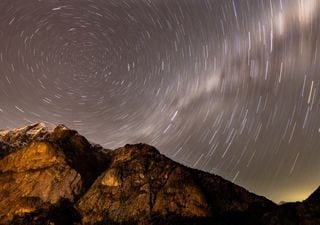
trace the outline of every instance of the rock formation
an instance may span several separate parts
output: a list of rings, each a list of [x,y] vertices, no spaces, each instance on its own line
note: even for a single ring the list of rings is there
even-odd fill
[[[263,197],[258,196],[218,176],[186,167],[169,159],[153,147],[145,144],[128,145],[112,151],[90,143],[75,131],[69,129],[62,125],[56,127],[48,128],[43,122],[11,131],[0,131],[0,224],[24,224],[28,225],[45,224],[51,225],[92,224],[151,224],[155,225],[212,224],[258,224],[320,224],[319,196],[317,192],[304,202],[300,203],[289,203],[279,206]]]

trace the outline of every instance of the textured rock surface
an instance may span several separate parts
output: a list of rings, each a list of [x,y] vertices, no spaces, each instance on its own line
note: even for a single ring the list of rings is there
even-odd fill
[[[82,182],[81,175],[67,164],[65,157],[59,149],[59,147],[45,142],[35,142],[23,149],[17,151],[9,155],[0,161],[0,184],[0,207],[3,221],[12,219],[14,215],[22,215],[33,211],[45,203],[54,204],[58,203],[62,199],[66,199],[73,201],[80,192],[82,187]]]
[[[299,225],[313,225],[320,224],[319,189],[305,201],[300,203],[288,203],[278,206],[265,198],[255,195],[236,185],[229,182],[218,176],[189,168],[175,162],[161,154],[154,148],[145,144],[130,145],[111,151],[89,143],[84,137],[62,125],[50,129],[41,123],[11,131],[0,131],[0,224],[55,225],[88,224],[122,224],[185,225],[189,224],[218,225],[240,224],[247,225]]]
[[[51,130],[53,129],[52,126],[47,125],[44,123],[36,123],[25,127],[16,129],[9,131],[4,130],[0,130],[0,140],[1,140],[8,143],[9,144],[14,147],[20,147],[20,148],[27,145],[31,142],[37,140],[42,140],[49,136]]]
[[[193,184],[192,176],[188,171],[184,171],[181,166],[169,160],[152,147],[145,145],[128,146],[115,150],[115,155],[109,168],[101,175],[90,189],[78,203],[78,207],[84,216],[84,222],[92,223],[92,219],[96,217],[97,222],[110,219],[109,220],[120,222],[139,220],[147,220],[154,215],[158,215],[165,216],[169,214],[175,214],[183,216],[197,216],[202,217],[211,215],[205,197],[202,192],[197,186]],[[108,212],[107,218],[103,213]]]
[[[262,207],[271,207],[273,204],[264,198],[256,196],[239,187],[226,181],[219,177],[202,172],[190,169],[172,161],[158,152],[155,148],[142,144],[137,145],[129,145],[115,150],[113,160],[108,168],[96,181],[87,193],[78,202],[77,206],[83,216],[83,222],[90,224],[103,221],[112,221],[120,223],[132,221],[148,221],[152,218],[163,218],[176,216],[188,218],[208,218],[216,216],[225,216],[222,214],[245,211],[256,203],[262,205]]]
[[[86,192],[93,182],[101,173],[107,167],[109,158],[106,149],[104,153],[100,148],[91,146],[84,137],[80,136],[76,131],[72,131],[61,125],[50,131],[43,123],[31,125],[32,126],[7,132],[2,131],[2,135],[0,138],[0,145],[10,150],[1,150],[2,154],[0,161],[0,223],[6,224],[12,221],[17,221],[17,217],[22,217],[34,214],[36,219],[38,214],[45,214],[63,207],[68,206],[69,211],[73,211],[73,204],[82,194]]]

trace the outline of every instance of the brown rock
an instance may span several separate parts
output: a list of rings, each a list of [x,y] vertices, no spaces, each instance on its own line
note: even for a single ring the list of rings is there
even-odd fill
[[[10,220],[16,215],[21,216],[34,211],[42,207],[45,203],[54,204],[58,203],[61,199],[68,199],[72,202],[80,192],[82,187],[82,180],[80,174],[68,165],[65,157],[59,147],[47,142],[34,142],[30,145],[9,155],[0,161],[0,219],[0,223]]]
[[[220,216],[224,217],[223,213],[243,212],[247,210],[255,204],[261,204],[261,207],[272,207],[273,203],[264,198],[252,194],[219,177],[202,172],[190,169],[172,161],[158,152],[155,148],[144,144],[127,145],[114,151],[114,157],[106,171],[97,179],[89,190],[80,200],[77,204],[80,213],[83,217],[83,223],[88,224],[103,223],[103,221],[107,221],[115,223],[139,223],[148,221],[147,224],[157,224],[157,220],[165,220],[171,218],[212,218]],[[225,191],[230,191],[230,193],[225,193]]]
[[[71,214],[60,216],[66,221],[77,221],[73,217],[77,219],[78,213],[73,208],[73,204],[82,194],[86,192],[93,182],[107,166],[109,161],[108,150],[104,150],[100,147],[95,145],[91,145],[87,140],[76,132],[69,129],[61,125],[52,131],[43,126],[45,125],[41,123],[27,127],[10,131],[1,131],[0,141],[0,147],[5,146],[6,151],[2,150],[2,157],[0,157],[0,224],[5,224],[10,222],[21,224],[26,223],[20,221],[27,221],[28,224],[40,224],[60,220],[56,216],[52,216],[52,211],[55,214],[63,209]],[[5,141],[16,147],[14,148]]]

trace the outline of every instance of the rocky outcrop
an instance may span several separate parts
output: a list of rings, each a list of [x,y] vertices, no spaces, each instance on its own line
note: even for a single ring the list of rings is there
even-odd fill
[[[53,129],[52,126],[47,125],[44,123],[37,123],[22,128],[14,129],[9,131],[5,130],[0,130],[0,140],[1,140],[9,144],[13,147],[21,148],[27,145],[32,141],[41,140],[45,139],[49,135],[51,130]]]
[[[35,142],[24,149],[15,152],[9,155],[0,161],[0,184],[0,208],[3,221],[12,220],[15,215],[23,215],[43,207],[43,204],[57,204],[60,200],[65,199],[72,201],[80,194],[82,187],[82,182],[81,175],[75,170],[67,164],[65,156],[57,146],[48,142]]]
[[[115,150],[113,159],[110,166],[96,181],[87,193],[80,200],[77,205],[83,217],[83,223],[88,224],[110,220],[118,223],[138,221],[147,221],[154,216],[166,216],[173,214],[190,217],[206,217],[211,215],[204,193],[194,183],[192,175],[189,171],[184,170],[182,166],[175,163],[159,153],[157,150],[147,145],[128,145],[123,148]]]
[[[273,203],[264,198],[254,195],[239,187],[219,177],[191,169],[174,162],[162,155],[153,147],[143,144],[136,145],[127,145],[114,151],[114,156],[110,165],[106,171],[99,177],[89,190],[80,200],[76,205],[83,217],[83,224],[90,224],[100,223],[104,221],[110,221],[118,223],[123,223],[150,224],[152,220],[156,225],[158,221],[166,220],[166,218],[180,218],[197,219],[220,217],[226,217],[234,213],[244,212],[257,205],[267,208],[273,206]]]
[[[4,145],[8,151],[1,151],[3,156],[0,162],[0,224],[7,224],[11,221],[17,221],[18,218],[27,217],[34,214],[35,222],[39,212],[44,211],[48,212],[69,205],[69,210],[73,212],[73,203],[84,193],[85,193],[94,181],[105,169],[108,165],[109,158],[107,151],[96,147],[92,147],[87,140],[76,132],[68,129],[61,125],[50,132],[43,124],[36,124],[25,128],[7,132],[1,138],[3,143],[10,143]],[[44,223],[41,219],[38,223]],[[65,215],[67,221],[69,216]]]
[[[69,129],[62,125],[50,129],[43,124],[35,124],[25,128],[0,132],[0,224],[24,224],[33,225],[48,224],[53,225],[90,224],[135,224],[139,225],[148,224],[159,225],[208,224],[212,225],[233,224],[257,225],[262,224],[319,224],[318,194],[311,195],[309,199],[302,203],[289,203],[278,206],[265,198],[256,195],[218,176],[186,167],[169,159],[153,147],[145,144],[127,145],[113,151],[105,149],[97,145],[93,145],[75,131]]]

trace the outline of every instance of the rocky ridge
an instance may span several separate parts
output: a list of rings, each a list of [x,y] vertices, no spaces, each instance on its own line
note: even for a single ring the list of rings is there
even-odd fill
[[[299,203],[289,203],[279,206],[265,198],[254,194],[218,176],[186,167],[169,159],[153,147],[145,144],[127,145],[112,151],[90,143],[82,136],[75,131],[61,125],[50,127],[43,123],[37,123],[23,128],[10,131],[0,131],[0,224],[25,224],[29,225],[44,224],[56,225],[81,224],[146,224],[161,225],[170,224],[174,225],[193,224],[253,224],[320,224],[319,190],[309,197],[306,201]]]

